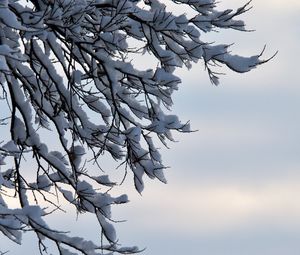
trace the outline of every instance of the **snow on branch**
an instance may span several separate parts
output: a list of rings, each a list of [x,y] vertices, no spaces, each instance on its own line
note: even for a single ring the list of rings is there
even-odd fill
[[[231,54],[228,50],[229,45],[210,44],[201,40],[201,34],[224,28],[245,31],[245,23],[237,18],[251,8],[249,2],[236,10],[217,10],[215,0],[168,0],[32,0],[24,1],[6,0],[0,2],[0,86],[3,100],[7,102],[7,112],[1,112],[0,123],[7,126],[8,136],[0,134],[0,231],[7,237],[20,245],[23,231],[34,231],[38,239],[41,254],[47,253],[45,239],[51,240],[57,247],[58,254],[111,254],[115,253],[130,254],[138,252],[137,247],[120,247],[114,227],[110,206],[128,202],[127,196],[112,197],[108,191],[118,184],[101,170],[99,162],[103,155],[109,155],[127,170],[132,170],[135,188],[139,192],[143,192],[145,176],[165,182],[163,162],[158,147],[159,140],[167,147],[167,141],[173,141],[172,131],[190,132],[189,122],[181,122],[177,116],[169,113],[172,106],[172,95],[182,81],[174,73],[176,68],[186,67],[203,60],[212,83],[218,84],[218,77],[212,66],[222,63],[237,72],[247,72],[265,61],[260,59],[261,55],[246,57]],[[70,204],[79,212],[95,214],[104,239],[99,245],[78,237],[71,237],[66,233],[50,228],[46,222],[47,215],[63,209],[61,199]],[[138,61],[146,61],[150,54],[156,61],[156,67],[144,70],[138,66]],[[7,203],[11,196],[18,199],[19,209],[10,209]],[[176,4],[183,12],[177,16],[168,10],[168,4]],[[87,166],[90,157],[98,168],[98,175],[92,174]],[[25,169],[24,163],[29,157],[32,162],[31,169]],[[197,13],[189,19],[184,13],[190,11]],[[53,150],[49,144],[49,131],[51,135],[50,142],[55,145]]]

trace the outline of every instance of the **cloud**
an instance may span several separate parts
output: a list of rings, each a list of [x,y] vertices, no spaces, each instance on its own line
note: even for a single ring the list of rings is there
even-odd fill
[[[257,186],[254,190],[252,186],[247,186],[235,184],[227,185],[223,183],[219,183],[195,186],[187,183],[183,183],[167,187],[156,187],[150,191],[145,193],[142,201],[138,199],[133,202],[135,207],[132,211],[133,215],[130,220],[130,224],[136,224],[141,229],[154,230],[159,229],[165,233],[174,232],[178,233],[183,232],[194,236],[203,234],[208,235],[233,231],[250,228],[255,224],[259,229],[269,226],[277,226],[282,229],[296,229],[300,227],[300,203],[297,199],[297,195],[300,191],[300,179],[297,181],[286,180],[285,182],[280,181],[268,183],[263,186]]]
[[[300,2],[297,0],[284,0],[286,1],[280,0],[263,0],[265,1],[257,0],[253,0],[250,6],[254,6],[256,8],[262,8],[271,10],[278,9],[283,10],[281,9],[286,9],[295,10],[295,8],[300,8]],[[221,8],[236,8],[246,3],[248,1],[240,0],[231,0],[227,1],[220,1],[218,5]]]
[[[263,8],[270,9],[277,9],[281,10],[285,9],[294,10],[300,8],[300,2],[297,0],[284,0],[286,1],[278,0],[266,0],[262,1],[256,0],[252,3],[256,6],[262,6]]]

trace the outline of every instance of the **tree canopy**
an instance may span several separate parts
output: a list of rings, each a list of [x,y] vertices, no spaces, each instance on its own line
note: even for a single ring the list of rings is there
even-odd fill
[[[177,116],[170,113],[173,92],[177,90],[181,80],[174,74],[175,68],[188,67],[201,60],[204,64],[209,78],[214,85],[220,83],[215,66],[224,65],[236,72],[247,72],[266,61],[260,59],[261,54],[249,57],[244,57],[230,53],[227,45],[202,41],[201,34],[223,29],[246,31],[245,23],[237,17],[250,9],[250,2],[235,10],[218,10],[214,0],[68,0],[1,0],[0,5],[0,83],[1,99],[7,107],[0,112],[0,124],[7,132],[0,135],[0,231],[11,240],[21,245],[22,231],[36,232],[41,254],[46,254],[47,248],[43,240],[49,239],[56,245],[59,255],[84,254],[88,255],[122,253],[127,254],[138,252],[138,248],[120,246],[114,229],[111,205],[128,202],[127,194],[116,197],[110,195],[110,189],[119,184],[110,179],[108,174],[101,169],[102,155],[109,155],[123,167],[125,174],[131,170],[136,190],[142,193],[144,186],[144,176],[166,182],[163,172],[165,168],[158,147],[172,140],[172,131],[190,132],[189,122],[181,122]],[[71,237],[62,230],[53,229],[47,222],[47,215],[61,209],[64,202],[70,203],[80,213],[90,212],[97,218],[102,237],[97,244],[79,237]],[[157,65],[143,71],[134,60],[147,61],[150,55]],[[10,197],[18,198],[17,209],[9,206]],[[96,175],[89,169],[91,160],[99,169]],[[170,4],[183,13],[175,14],[167,8]],[[32,161],[30,168],[24,165],[27,159]],[[54,148],[49,144],[49,138]]]

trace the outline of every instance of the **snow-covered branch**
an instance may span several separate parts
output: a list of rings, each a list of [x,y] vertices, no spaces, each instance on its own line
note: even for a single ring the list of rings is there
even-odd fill
[[[215,0],[176,0],[171,1],[147,0],[37,0],[23,1],[5,0],[0,2],[0,80],[2,95],[1,99],[7,101],[8,110],[0,119],[1,125],[6,125],[11,136],[1,137],[0,150],[0,229],[3,235],[20,244],[22,231],[33,230],[37,235],[41,254],[46,252],[45,238],[55,242],[59,254],[111,254],[115,253],[128,254],[138,252],[136,247],[119,247],[110,210],[111,205],[128,202],[127,196],[111,197],[104,187],[113,188],[116,183],[100,170],[96,177],[84,166],[90,156],[97,165],[103,154],[108,154],[126,169],[132,169],[136,191],[143,192],[145,176],[166,182],[163,172],[165,168],[158,148],[160,140],[167,147],[167,140],[173,141],[172,131],[190,132],[189,122],[181,122],[177,116],[169,113],[172,106],[172,95],[182,81],[174,73],[176,68],[191,67],[192,63],[203,61],[207,69],[211,81],[216,84],[220,81],[214,68],[216,64],[224,65],[237,72],[247,72],[264,62],[260,55],[245,57],[231,54],[228,50],[229,45],[210,44],[201,40],[201,34],[224,28],[246,31],[245,23],[237,18],[251,8],[249,2],[236,10],[217,10]],[[97,219],[106,243],[95,244],[78,237],[70,237],[65,233],[50,228],[45,221],[47,214],[63,209],[57,199],[61,198],[75,207],[78,212],[88,212],[94,214]],[[157,61],[155,67],[144,70],[135,63],[138,58],[147,60],[149,54]],[[6,202],[10,195],[9,190],[15,192],[11,196],[19,198],[19,209],[10,209]],[[168,8],[168,2],[183,10],[182,15],[174,15]],[[46,132],[53,132],[51,140],[59,150],[50,149]],[[23,164],[29,156],[34,160],[31,169],[24,169]],[[185,15],[190,9],[196,13],[192,18]],[[51,210],[41,208],[42,200]]]

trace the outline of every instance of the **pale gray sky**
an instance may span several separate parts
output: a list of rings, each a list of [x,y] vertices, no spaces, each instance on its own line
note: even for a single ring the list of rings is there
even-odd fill
[[[257,0],[252,3],[254,7],[245,17],[248,28],[257,30],[252,33],[226,32],[213,37],[220,42],[235,43],[231,50],[253,55],[267,45],[265,56],[270,56],[278,50],[278,54],[274,60],[252,72],[241,75],[229,72],[222,78],[220,87],[210,85],[201,65],[195,67],[189,72],[182,72],[183,83],[176,97],[174,111],[185,119],[190,119],[193,125],[199,132],[178,137],[179,143],[172,145],[172,149],[164,153],[168,163],[172,167],[168,172],[169,185],[164,186],[149,182],[143,197],[134,199],[128,206],[128,222],[122,225],[122,234],[126,240],[132,240],[148,247],[144,254],[168,255],[191,254],[220,255],[279,255],[283,254],[296,255],[300,254],[300,201],[299,197],[300,187],[300,98],[298,58],[300,54],[300,30],[299,1],[267,0],[261,1]],[[222,1],[223,6],[239,6],[246,1]],[[118,215],[122,215],[121,207]]]
[[[216,36],[211,37],[219,42],[236,43],[232,48],[235,53],[256,54],[267,44],[265,56],[269,57],[279,49],[278,55],[270,62],[249,73],[241,75],[226,71],[227,75],[222,77],[220,86],[216,87],[210,84],[201,64],[197,65],[189,72],[181,72],[183,83],[175,99],[174,113],[178,114],[184,120],[191,120],[192,126],[200,131],[191,134],[175,136],[180,142],[171,145],[171,150],[164,150],[165,162],[171,167],[167,173],[169,184],[165,185],[155,182],[148,181],[142,198],[133,191],[129,191],[131,202],[127,205],[115,208],[115,219],[125,219],[129,221],[118,225],[120,241],[127,245],[136,244],[142,248],[147,247],[144,255],[173,255],[186,254],[225,255],[296,255],[300,254],[300,124],[300,107],[299,66],[298,59],[300,55],[300,2],[296,0],[253,0],[254,9],[244,16],[249,29],[256,29],[251,33],[246,33],[223,31]],[[82,225],[81,221],[71,227],[97,241],[100,234],[91,232],[89,226],[91,219],[87,217]],[[71,221],[70,217],[60,216],[54,219],[54,224],[68,227]],[[223,0],[221,6],[238,7],[246,2],[239,0]],[[22,247],[22,253],[34,251],[32,244]],[[21,254],[19,249],[11,248],[11,254]],[[0,248],[4,243],[4,239],[0,238]],[[31,243],[29,236],[24,242]],[[5,246],[10,247],[5,240]]]

